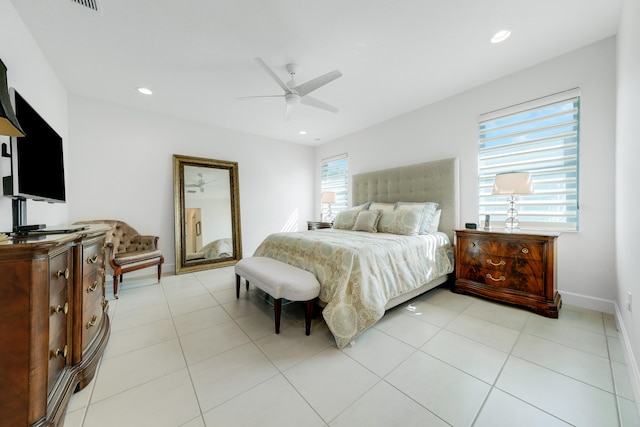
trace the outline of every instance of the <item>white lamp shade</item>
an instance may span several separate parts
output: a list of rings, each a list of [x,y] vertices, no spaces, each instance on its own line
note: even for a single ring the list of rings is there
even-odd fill
[[[321,202],[330,204],[332,203],[336,203],[336,193],[334,192],[323,192]]]
[[[497,174],[494,183],[492,195],[516,195],[533,194],[533,184],[530,172],[511,172],[509,173]]]

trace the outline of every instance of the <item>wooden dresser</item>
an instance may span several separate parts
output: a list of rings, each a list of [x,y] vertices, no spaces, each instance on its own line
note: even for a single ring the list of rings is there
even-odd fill
[[[456,281],[453,288],[453,292],[475,294],[495,300],[525,307],[536,313],[553,318],[558,318],[558,310],[561,306],[561,296],[557,292],[556,269],[556,249],[557,233],[510,232],[497,232],[465,229],[456,231],[455,258]]]
[[[108,340],[110,328],[104,289],[105,256],[103,250],[106,227],[94,227],[84,231],[61,235],[43,235],[10,240],[0,245],[0,299],[4,306],[0,313],[0,344],[4,350],[0,365],[0,379],[5,390],[0,401],[0,426],[54,426],[62,424],[69,399],[72,393],[82,388],[91,381]]]

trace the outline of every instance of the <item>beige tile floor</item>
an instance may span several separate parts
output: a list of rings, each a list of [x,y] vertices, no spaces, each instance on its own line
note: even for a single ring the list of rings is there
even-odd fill
[[[519,309],[473,297],[454,294],[447,289],[437,289],[388,312],[382,320],[359,337],[353,346],[338,350],[322,318],[314,319],[311,336],[305,336],[302,306],[294,304],[285,305],[280,335],[274,335],[272,308],[259,290],[244,291],[236,300],[233,267],[176,276],[165,275],[159,285],[150,277],[126,279],[118,300],[110,300],[111,337],[93,383],[71,398],[64,427],[139,426],[296,426],[546,426],[640,426],[640,422],[614,318],[610,315],[565,305],[556,321]]]

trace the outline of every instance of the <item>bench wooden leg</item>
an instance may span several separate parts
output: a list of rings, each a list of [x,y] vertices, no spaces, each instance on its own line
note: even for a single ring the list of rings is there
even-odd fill
[[[275,326],[275,330],[276,334],[279,334],[280,328],[281,309],[282,307],[282,299],[280,298],[278,299],[274,299],[274,308]]]
[[[236,295],[237,299],[239,298],[240,290],[240,280],[241,280],[240,276],[236,274]]]
[[[313,299],[305,302],[306,306],[305,319],[305,332],[308,337],[310,335],[310,331],[311,323],[313,315],[315,299]]]

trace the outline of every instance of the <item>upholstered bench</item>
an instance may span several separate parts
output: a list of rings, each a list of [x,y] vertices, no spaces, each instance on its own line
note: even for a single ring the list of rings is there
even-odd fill
[[[278,335],[280,328],[280,323],[282,300],[284,298],[290,301],[304,301],[306,305],[305,320],[305,329],[306,335],[310,335],[311,322],[315,299],[319,296],[320,285],[315,276],[309,272],[271,258],[263,257],[249,257],[241,260],[235,265],[236,283],[236,297],[240,297],[240,277],[245,278],[247,291],[251,283],[274,298],[275,331]]]

